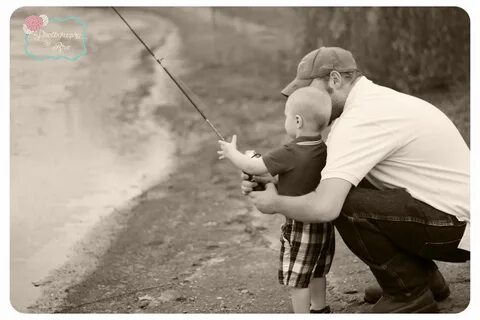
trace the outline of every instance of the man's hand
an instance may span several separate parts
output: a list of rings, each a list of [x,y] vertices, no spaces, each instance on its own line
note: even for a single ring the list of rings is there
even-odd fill
[[[277,213],[275,206],[277,201],[278,193],[276,187],[271,183],[267,183],[265,191],[253,191],[248,194],[254,204],[258,210],[265,214],[272,214]]]
[[[226,141],[220,140],[218,141],[220,145],[221,150],[217,152],[219,155],[219,159],[225,159],[223,158],[231,159],[232,155],[237,151],[237,136],[233,135],[230,143]]]
[[[251,192],[252,192],[254,188],[260,184],[267,185],[265,184],[272,183],[277,183],[278,179],[276,177],[272,177],[270,174],[260,175],[253,175],[253,181],[250,181],[248,175],[242,172],[241,176],[242,180],[241,187],[242,193],[243,195],[247,195]]]

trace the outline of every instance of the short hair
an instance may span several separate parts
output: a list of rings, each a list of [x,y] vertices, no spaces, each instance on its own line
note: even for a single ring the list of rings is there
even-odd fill
[[[362,74],[361,72],[357,70],[353,70],[353,71],[344,72],[340,72],[340,75],[348,82],[352,82],[358,78],[362,76]]]
[[[314,87],[304,87],[296,90],[288,97],[286,104],[287,110],[296,115],[300,115],[306,124],[312,127],[312,129],[320,131],[321,130],[328,126],[330,120],[332,108],[331,98],[326,92]]]
[[[324,75],[318,78],[319,79],[321,79],[325,81],[328,81],[330,77],[330,73],[333,71],[337,71],[343,79],[350,83],[352,82],[363,75],[359,70],[357,70],[342,72],[335,70],[331,70],[331,71]]]

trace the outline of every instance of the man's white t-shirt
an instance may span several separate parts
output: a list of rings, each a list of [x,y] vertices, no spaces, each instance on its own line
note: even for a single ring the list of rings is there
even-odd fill
[[[342,114],[333,124],[326,143],[328,148],[326,165],[322,172],[322,179],[339,178],[346,180],[356,186],[364,177],[379,189],[404,188],[415,198],[426,203],[439,210],[455,216],[458,220],[467,222],[467,226],[458,248],[469,250],[469,223],[470,219],[469,198],[469,184],[470,176],[469,161],[470,151],[464,140],[455,126],[445,114],[429,103],[420,99],[376,84],[362,76],[350,91]]]

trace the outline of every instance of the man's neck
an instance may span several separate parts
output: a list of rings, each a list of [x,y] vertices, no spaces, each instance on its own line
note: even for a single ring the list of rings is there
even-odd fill
[[[360,76],[354,80],[350,86],[347,92],[345,102],[348,98],[348,96],[353,88],[362,77],[363,76]]]
[[[332,112],[329,125],[342,114],[344,110],[345,104],[351,91],[356,84],[361,78],[361,76],[357,78],[351,83],[351,84],[348,89],[345,96],[345,100],[342,105],[338,105],[334,106],[332,104]]]

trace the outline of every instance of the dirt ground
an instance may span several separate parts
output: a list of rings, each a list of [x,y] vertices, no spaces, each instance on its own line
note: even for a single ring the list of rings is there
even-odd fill
[[[53,310],[46,304],[38,306],[38,310],[45,312],[76,313],[288,313],[292,311],[287,290],[278,284],[277,277],[279,227],[283,219],[280,215],[266,216],[259,213],[240,192],[239,172],[228,163],[217,160],[217,139],[187,103],[177,105],[163,105],[158,108],[158,121],[167,120],[177,138],[177,169],[166,181],[142,194],[133,208],[124,213],[123,227],[105,254],[99,258],[96,269],[79,283],[64,289],[64,297]],[[279,144],[283,138],[282,114],[283,98],[278,94],[281,84],[266,77],[260,65],[255,76],[241,69],[240,63],[228,65],[206,59],[210,52],[206,43],[201,47],[200,30],[195,36],[188,33],[194,27],[201,27],[200,22],[185,23],[178,15],[161,13],[174,22],[180,30],[184,44],[183,57],[188,67],[181,77],[205,102],[206,112],[226,135],[238,134],[240,150],[255,148],[260,152]],[[327,300],[334,313],[359,313],[368,312],[370,305],[363,303],[363,289],[374,280],[367,267],[348,250],[337,233],[335,257],[328,280]],[[470,294],[470,264],[441,264],[440,268],[449,282],[452,293],[450,298],[440,304],[441,312],[460,312],[468,305]],[[243,34],[243,50],[250,50],[252,55],[258,55],[259,63],[269,58],[262,56],[262,51]],[[217,35],[217,46],[226,45],[236,30],[226,29]],[[146,58],[145,63],[155,64]]]

